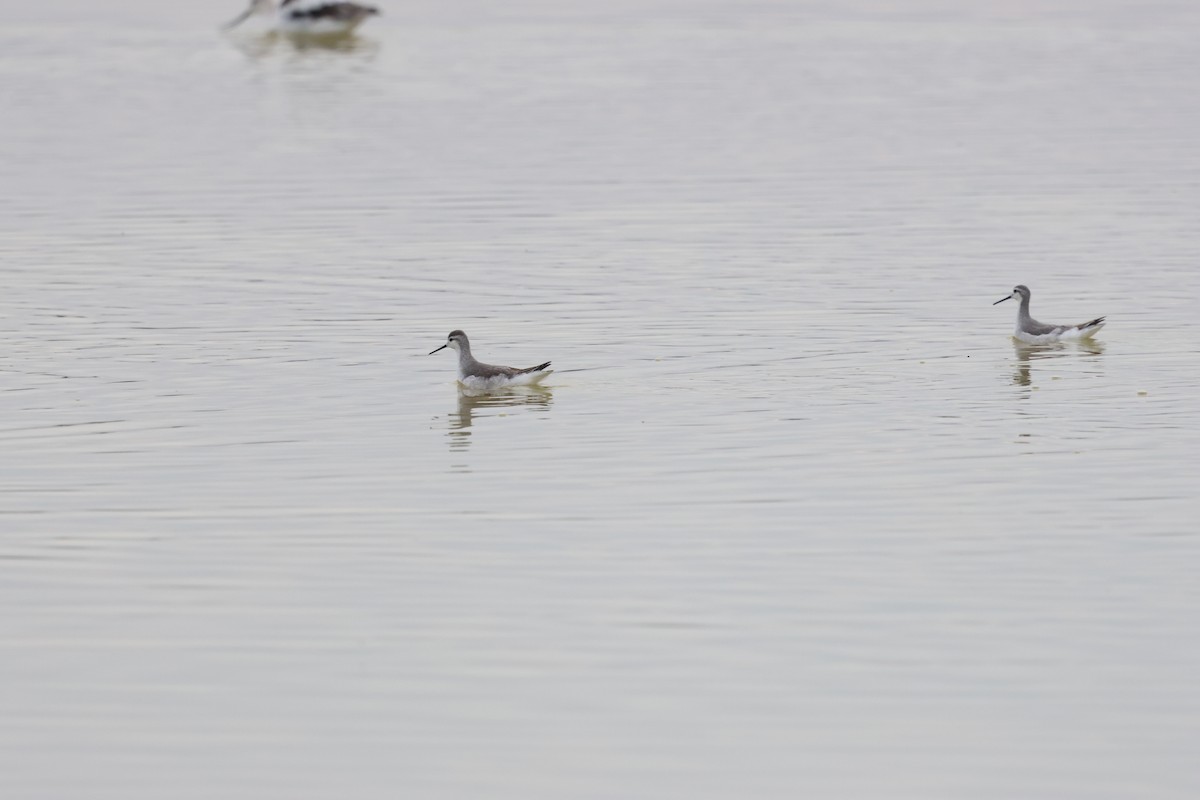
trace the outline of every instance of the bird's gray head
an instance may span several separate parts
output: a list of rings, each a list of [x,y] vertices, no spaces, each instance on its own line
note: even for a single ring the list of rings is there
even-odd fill
[[[454,330],[448,335],[447,342],[430,353],[430,355],[448,347],[457,351],[465,349],[469,349],[469,342],[465,333],[461,330]]]
[[[1023,285],[1018,285],[1013,288],[1011,294],[992,304],[995,305],[1010,299],[1027,300],[1030,298],[1031,294],[1029,288]]]

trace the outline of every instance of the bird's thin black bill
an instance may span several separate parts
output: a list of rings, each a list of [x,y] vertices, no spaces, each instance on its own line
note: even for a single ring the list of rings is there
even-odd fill
[[[1005,297],[1000,300],[999,300],[992,304],[995,305],[1010,299],[1013,299],[1011,295]]]
[[[443,345],[438,348],[437,348],[429,353],[431,355],[441,350],[446,348],[449,344],[443,344]]]
[[[228,31],[236,27],[249,18],[253,12],[253,7],[244,12],[240,15],[223,26],[222,29]]]

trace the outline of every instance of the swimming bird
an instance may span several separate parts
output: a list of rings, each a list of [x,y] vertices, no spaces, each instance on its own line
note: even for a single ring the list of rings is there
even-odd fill
[[[338,2],[334,0],[252,0],[246,11],[224,26],[224,30],[230,30],[253,16],[275,13],[275,28],[282,33],[318,36],[337,36],[350,33],[368,17],[379,13],[377,8],[352,2]]]
[[[1031,292],[1029,288],[1023,285],[1016,285],[1011,294],[992,304],[995,305],[1010,299],[1019,299],[1020,301],[1014,338],[1027,343],[1040,344],[1068,340],[1091,339],[1105,324],[1105,317],[1101,316],[1087,322],[1075,325],[1054,325],[1038,322],[1032,318],[1029,311]]]
[[[504,366],[495,366],[479,362],[472,355],[468,338],[462,330],[454,330],[448,336],[447,342],[429,353],[431,355],[448,347],[458,352],[458,380],[464,387],[477,390],[487,390],[510,386],[535,385],[554,371],[546,369],[552,363],[548,361],[537,366],[523,369]]]

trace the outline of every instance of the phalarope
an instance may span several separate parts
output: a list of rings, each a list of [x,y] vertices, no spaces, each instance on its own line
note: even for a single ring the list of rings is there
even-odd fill
[[[1011,294],[992,304],[995,305],[1010,299],[1020,299],[1020,304],[1014,338],[1032,344],[1040,344],[1068,340],[1090,339],[1105,325],[1104,316],[1076,325],[1054,325],[1038,322],[1032,318],[1029,311],[1031,292],[1029,288],[1023,285],[1016,285]]]
[[[504,366],[497,366],[481,363],[474,358],[471,352],[469,340],[463,331],[457,329],[449,334],[447,342],[428,354],[431,355],[447,347],[458,351],[458,381],[465,387],[476,390],[490,390],[508,386],[535,385],[554,371],[546,369],[552,363],[548,361],[537,366],[523,369]]]
[[[350,33],[368,17],[379,13],[377,8],[352,2],[338,2],[334,0],[251,0],[250,6],[239,16],[224,26],[224,30],[230,30],[255,15],[276,13],[275,28],[282,33],[318,36],[338,36]]]

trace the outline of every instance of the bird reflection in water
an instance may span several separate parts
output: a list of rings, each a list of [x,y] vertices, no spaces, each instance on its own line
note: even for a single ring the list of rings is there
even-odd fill
[[[470,443],[471,429],[479,419],[503,416],[509,408],[528,407],[542,411],[548,410],[553,400],[552,390],[547,386],[519,386],[491,392],[475,391],[459,386],[457,392],[457,411],[448,415],[451,450],[464,450]]]
[[[345,53],[372,59],[380,49],[378,41],[360,36],[355,33],[333,34],[315,34],[291,33],[272,30],[263,33],[227,36],[228,40],[241,52],[252,59],[263,59],[279,54],[297,58],[325,53]]]
[[[1104,354],[1105,346],[1102,342],[1093,339],[1045,344],[1031,344],[1012,339],[1016,360],[1016,369],[1013,376],[1013,383],[1018,386],[1028,388],[1032,387],[1033,362],[1076,355],[1097,356]]]

